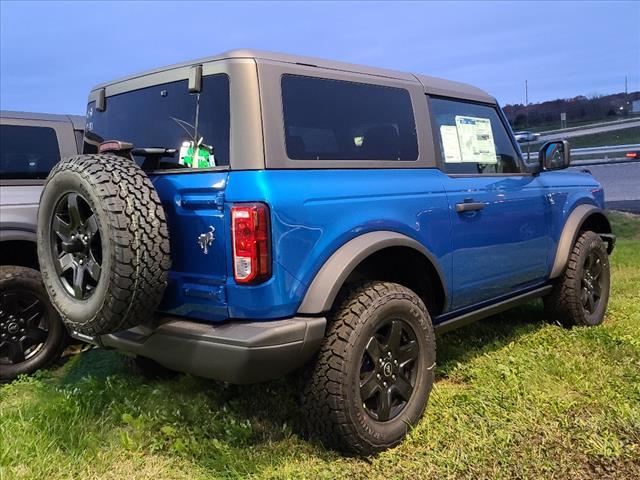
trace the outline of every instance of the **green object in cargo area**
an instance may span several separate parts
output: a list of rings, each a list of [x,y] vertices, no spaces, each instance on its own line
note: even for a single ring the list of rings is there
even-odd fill
[[[215,159],[210,147],[201,145],[194,145],[194,141],[186,141],[182,143],[179,154],[179,164],[187,166],[187,167],[196,169],[209,168],[215,165]]]

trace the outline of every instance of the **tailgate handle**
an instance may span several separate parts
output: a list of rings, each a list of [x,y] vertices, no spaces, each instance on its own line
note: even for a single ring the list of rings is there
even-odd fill
[[[190,193],[188,194],[182,194],[180,202],[183,208],[196,210],[201,209],[215,209],[222,210],[224,202],[224,197],[219,193],[214,193],[198,194]]]

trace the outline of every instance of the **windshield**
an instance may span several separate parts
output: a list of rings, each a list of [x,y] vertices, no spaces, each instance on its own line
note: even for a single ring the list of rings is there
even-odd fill
[[[118,140],[132,143],[136,149],[149,148],[162,148],[179,150],[185,142],[199,142],[211,150],[213,155],[211,166],[229,166],[229,132],[230,128],[229,83],[228,75],[218,74],[202,77],[202,90],[199,94],[189,93],[187,79],[153,86],[108,97],[105,111],[97,111],[93,102],[89,103],[87,111],[87,119],[83,150],[84,153],[97,153],[98,146],[101,142],[109,140]],[[162,158],[164,167],[178,166],[178,153],[172,158]],[[144,156],[135,156],[137,162],[144,167]]]

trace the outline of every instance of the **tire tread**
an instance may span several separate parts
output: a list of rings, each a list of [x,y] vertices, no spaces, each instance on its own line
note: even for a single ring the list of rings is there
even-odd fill
[[[165,214],[157,192],[146,173],[132,160],[111,154],[92,154],[67,157],[58,163],[51,172],[44,187],[61,171],[71,171],[80,176],[94,191],[104,209],[112,233],[106,253],[112,257],[112,268],[108,275],[108,290],[100,308],[83,323],[75,323],[66,318],[64,312],[58,305],[55,290],[47,288],[54,304],[62,316],[64,321],[80,332],[89,335],[99,335],[127,329],[136,326],[153,314],[163,296],[167,283],[167,275],[171,265],[169,235]],[[45,285],[52,283],[54,272],[42,271]],[[39,255],[47,254],[45,247],[39,244]]]
[[[314,362],[309,365],[304,373],[304,382],[302,398],[302,410],[309,433],[318,437],[326,445],[341,451],[361,455],[371,455],[398,444],[403,439],[398,439],[387,444],[372,443],[361,437],[354,426],[345,414],[348,400],[342,379],[343,373],[346,362],[347,349],[352,347],[353,332],[366,320],[365,312],[392,294],[410,301],[429,318],[426,308],[421,300],[411,291],[405,287],[394,283],[365,281],[355,284],[346,290],[336,303],[338,307],[332,313],[323,344],[320,349]],[[433,329],[429,328],[430,342],[435,345]]]

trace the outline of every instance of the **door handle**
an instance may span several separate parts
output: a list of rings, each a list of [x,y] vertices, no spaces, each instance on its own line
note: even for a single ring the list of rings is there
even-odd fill
[[[456,213],[460,213],[472,211],[478,211],[484,209],[485,205],[484,203],[480,202],[465,201],[465,202],[456,204]]]

